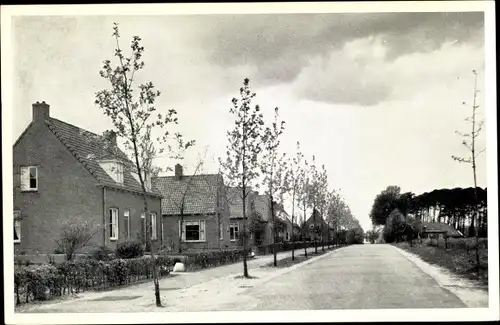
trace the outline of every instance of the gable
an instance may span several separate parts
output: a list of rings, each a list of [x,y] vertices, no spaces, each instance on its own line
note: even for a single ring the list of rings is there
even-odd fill
[[[123,152],[117,147],[112,147],[107,144],[103,137],[70,124],[58,120],[50,117],[45,123],[49,129],[56,137],[88,171],[103,186],[127,190],[142,193],[142,188],[140,184],[132,175],[130,171],[134,166]],[[123,183],[115,181],[111,175],[100,165],[99,160],[111,158],[118,159],[124,164]],[[159,196],[162,195],[154,188],[147,194]]]
[[[40,123],[32,123],[18,139],[13,148],[14,185],[20,187],[19,179],[21,171],[20,166],[41,166],[43,170],[38,170],[40,177],[47,176],[54,179],[60,176],[63,171],[66,173],[64,177],[73,177],[81,183],[96,185],[95,179],[67,149],[45,125]],[[44,180],[41,185],[46,186],[48,181]]]

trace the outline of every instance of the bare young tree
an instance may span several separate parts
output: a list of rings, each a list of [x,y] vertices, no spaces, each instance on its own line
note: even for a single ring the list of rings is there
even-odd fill
[[[163,129],[169,125],[178,123],[177,112],[173,109],[169,109],[165,115],[156,112],[155,102],[160,93],[151,82],[136,85],[135,75],[142,70],[145,64],[142,58],[145,48],[140,44],[141,38],[135,35],[130,44],[131,51],[130,56],[126,56],[120,46],[120,37],[118,24],[114,23],[112,36],[116,39],[115,55],[117,62],[114,68],[110,60],[105,60],[100,72],[100,76],[109,82],[110,89],[99,90],[96,94],[95,104],[101,108],[104,114],[110,118],[117,136],[124,140],[125,151],[132,157],[132,167],[137,175],[141,186],[144,205],[144,211],[146,223],[146,247],[150,248],[153,261],[153,274],[156,306],[161,307],[157,264],[151,243],[151,217],[148,212],[148,195],[150,179],[159,170],[153,166],[153,159],[164,152],[166,146],[166,154],[175,159],[182,158],[178,152],[186,149],[194,145],[194,141],[185,141],[180,133],[172,133]],[[138,92],[134,94],[134,88]]]
[[[304,235],[304,238],[307,233],[307,229],[305,229],[306,224],[307,220],[307,210],[310,204],[310,200],[309,191],[311,179],[309,165],[309,164],[305,158],[302,166],[301,166],[299,179],[297,188],[298,196],[298,202],[302,209],[303,217],[303,223],[301,228]],[[307,245],[304,245],[304,254],[307,259]]]
[[[246,231],[247,213],[246,208],[247,198],[250,193],[250,188],[257,182],[259,175],[259,161],[262,151],[262,142],[264,135],[264,123],[263,116],[258,105],[252,105],[252,101],[257,94],[251,91],[249,85],[250,81],[247,77],[243,82],[243,86],[240,89],[240,99],[234,98],[232,100],[233,107],[228,111],[235,116],[234,129],[227,131],[227,138],[228,142],[226,156],[226,160],[220,159],[220,164],[229,186],[238,188],[242,200],[243,230],[243,246],[244,250],[243,259],[243,277],[249,277],[247,263]]]
[[[264,149],[260,166],[263,179],[263,185],[266,189],[266,193],[269,197],[269,207],[271,212],[272,224],[272,229],[274,265],[276,268],[277,264],[276,239],[276,220],[275,201],[279,199],[281,204],[285,188],[284,183],[286,174],[285,155],[281,157],[278,156],[278,150],[280,143],[280,137],[283,133],[285,128],[285,121],[279,121],[279,111],[277,106],[274,111],[274,119],[271,127],[267,127],[264,134],[263,143]]]
[[[71,223],[67,222],[63,227],[62,232],[59,237],[55,241],[58,250],[66,255],[66,260],[71,261],[74,257],[76,252],[81,249],[85,247],[92,238],[102,227],[98,225],[93,225],[88,222],[78,223]]]
[[[466,157],[452,156],[452,159],[461,163],[468,163],[472,165],[472,169],[474,186],[474,215],[471,222],[471,228],[473,228],[476,241],[475,249],[476,265],[478,271],[480,267],[479,246],[479,227],[478,204],[477,185],[476,164],[476,160],[480,154],[484,152],[486,148],[478,150],[476,140],[480,134],[483,128],[484,120],[478,120],[476,115],[479,107],[477,103],[477,95],[479,91],[477,87],[477,73],[475,69],[472,72],[474,76],[474,88],[473,95],[472,112],[471,116],[466,118],[466,121],[471,123],[471,133],[463,133],[458,131],[454,131],[463,138],[462,143],[469,151],[470,155]],[[464,101],[462,105],[467,105]]]
[[[292,207],[292,214],[291,218],[292,226],[292,260],[295,260],[295,236],[293,236],[294,223],[295,219],[295,208],[296,202],[300,192],[300,184],[302,175],[302,165],[304,156],[300,148],[300,143],[301,142],[297,141],[296,146],[296,156],[288,160],[288,165],[286,179],[286,183],[287,191],[291,197]]]

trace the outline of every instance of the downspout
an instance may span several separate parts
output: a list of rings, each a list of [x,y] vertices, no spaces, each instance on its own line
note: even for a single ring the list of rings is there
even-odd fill
[[[103,246],[107,245],[106,244],[106,188],[107,187],[103,186]]]

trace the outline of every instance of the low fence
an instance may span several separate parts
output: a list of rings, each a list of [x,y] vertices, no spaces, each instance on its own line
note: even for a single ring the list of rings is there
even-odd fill
[[[291,242],[289,241],[287,242],[276,243],[276,252],[278,253],[280,252],[291,251],[292,249],[299,250],[306,248],[315,247],[315,241],[303,241]],[[255,248],[257,254],[262,255],[273,254],[273,249],[274,245],[272,244],[257,246]],[[326,241],[322,242],[320,241],[316,241],[316,245],[320,250],[323,246],[325,247],[332,246],[336,243],[333,241]]]
[[[22,255],[16,255],[14,256],[14,260],[16,264],[38,264],[57,263],[61,263],[65,261],[66,261],[66,256],[63,254],[26,254]]]
[[[129,259],[118,259],[107,261],[86,260],[65,262],[57,264],[29,265],[30,266],[16,265],[14,275],[14,285],[16,304],[20,304],[22,300],[27,303],[34,300],[48,300],[54,297],[92,290],[103,290],[115,287],[138,282],[152,278],[153,261],[150,255],[139,258]],[[173,260],[166,257],[158,256],[156,260],[159,267],[160,277],[169,274],[173,264]]]

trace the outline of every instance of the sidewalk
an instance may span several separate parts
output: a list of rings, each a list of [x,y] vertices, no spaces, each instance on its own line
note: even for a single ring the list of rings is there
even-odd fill
[[[67,312],[130,312],[136,310],[148,309],[154,306],[154,286],[152,281],[103,292],[90,291],[81,293],[75,298],[36,304],[23,305],[17,308],[16,312],[28,313]],[[181,299],[197,297],[203,292],[210,291],[210,297],[218,297],[224,288],[227,278],[243,274],[243,266],[241,261],[236,263],[192,272],[180,273],[172,273],[167,277],[160,279],[160,290],[162,297],[162,303],[173,308],[172,303]],[[249,275],[257,277],[261,280],[270,275],[278,269],[260,267],[273,262],[273,255],[264,255],[248,260]],[[277,259],[281,260],[291,256],[291,251],[277,253]],[[294,251],[298,257],[304,253],[304,249]],[[259,279],[241,279],[241,282],[255,281]],[[309,255],[314,252],[314,247],[307,249]],[[209,287],[203,288],[203,284],[207,284]],[[322,251],[319,245],[318,254]],[[328,252],[327,245],[324,252]],[[188,291],[189,287],[194,289]]]

